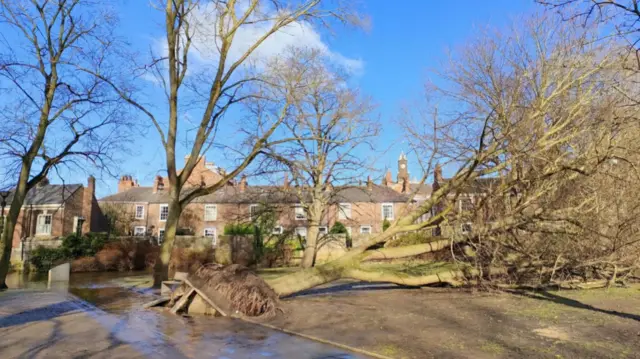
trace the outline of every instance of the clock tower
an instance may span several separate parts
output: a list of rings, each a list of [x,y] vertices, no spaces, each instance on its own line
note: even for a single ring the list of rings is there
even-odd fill
[[[407,165],[408,163],[406,155],[402,151],[401,153],[398,160],[398,170],[397,183],[401,183],[405,180],[409,180],[409,174]]]

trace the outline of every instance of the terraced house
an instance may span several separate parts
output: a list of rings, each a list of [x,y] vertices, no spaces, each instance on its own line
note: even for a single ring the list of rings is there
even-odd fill
[[[290,186],[286,180],[280,186],[250,186],[245,178],[239,181],[231,183],[215,193],[198,198],[185,207],[179,223],[179,233],[208,237],[215,243],[217,236],[223,233],[225,226],[230,223],[248,222],[267,209],[275,213],[277,218],[273,233],[282,233],[286,231],[306,237],[309,225],[305,208],[305,200],[307,196],[302,189]],[[343,186],[332,188],[328,194],[329,206],[320,223],[319,233],[327,233],[337,220],[342,222],[353,236],[366,236],[381,232],[385,219],[392,220],[406,209],[408,196],[387,186],[377,185],[369,180],[366,184],[355,186]],[[103,198],[99,201],[105,213],[118,213],[120,230],[129,234],[154,236],[162,239],[169,208],[167,179],[157,176],[152,186],[141,186],[130,176],[125,175],[120,178],[117,193]],[[190,186],[209,185],[219,181],[224,171],[203,158],[199,161],[193,174],[189,180]]]

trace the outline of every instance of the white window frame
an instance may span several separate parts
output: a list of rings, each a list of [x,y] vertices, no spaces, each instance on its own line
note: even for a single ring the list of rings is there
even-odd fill
[[[275,226],[272,231],[272,234],[277,235],[278,235],[282,234],[284,230],[283,227],[284,226]]]
[[[203,229],[203,236],[206,238],[212,238],[211,242],[212,246],[215,246],[217,242],[217,229],[214,227],[208,227]],[[207,233],[208,231],[213,233],[213,235],[207,235]]]
[[[146,227],[144,226],[135,226],[134,229],[134,236],[145,236],[146,234]],[[138,234],[138,230],[141,229],[142,229],[142,233],[140,234]]]
[[[52,214],[44,213],[37,215],[36,222],[36,235],[51,235],[52,231],[53,218]],[[48,227],[45,223],[44,227],[45,226],[44,228],[48,228],[48,231],[39,231],[39,229],[42,229],[39,224],[41,216],[43,218],[50,217]]]
[[[166,222],[166,221],[168,217],[169,211],[169,205],[167,204],[160,204],[159,209],[159,221],[162,222]],[[162,217],[162,210],[163,208],[167,208],[167,218],[164,219]]]
[[[256,208],[256,212],[258,212],[259,205],[257,204],[250,204],[249,207],[249,220],[252,221],[258,217],[254,218],[253,211],[253,210],[251,209]]]
[[[318,233],[323,234],[327,234],[328,232],[328,227],[326,226],[319,226],[318,229]]]
[[[295,220],[300,221],[307,220],[307,214],[304,207],[303,208],[302,204],[296,204],[294,208],[294,216]],[[298,215],[300,214],[301,216],[299,219]],[[301,213],[297,213],[300,211]]]
[[[308,232],[307,228],[305,227],[296,227],[295,230],[295,234],[300,236],[304,238],[307,238]],[[301,233],[303,229],[304,235],[301,234]]]
[[[395,216],[395,211],[394,204],[392,203],[382,203],[381,206],[381,214],[382,220],[386,219],[390,221],[394,220]],[[385,218],[384,210],[385,206],[390,206],[391,208],[391,217]]]
[[[204,221],[216,221],[217,219],[217,205],[215,204],[205,204],[204,207]],[[212,209],[213,213],[212,214],[207,212],[208,209]]]
[[[144,219],[145,211],[145,206],[143,205],[138,204],[136,205],[135,206],[135,219]],[[142,210],[140,216],[138,216],[138,208],[141,208]]]
[[[158,244],[162,244],[163,240],[164,242],[164,236],[165,230],[166,229],[162,228],[158,230]]]
[[[350,203],[339,203],[338,208],[338,219],[346,220],[352,218],[352,204]]]
[[[361,225],[360,228],[360,234],[372,234],[372,226],[370,225]],[[368,228],[368,232],[366,232],[362,231],[366,228]]]

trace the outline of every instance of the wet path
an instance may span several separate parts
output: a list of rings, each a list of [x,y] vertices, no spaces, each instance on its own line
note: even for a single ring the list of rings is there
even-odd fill
[[[117,275],[99,277],[88,275],[73,275],[69,291],[72,295],[61,293],[33,291],[9,292],[9,295],[0,294],[0,358],[11,357],[1,354],[8,343],[1,336],[2,331],[10,330],[14,326],[24,331],[29,323],[43,323],[59,317],[80,320],[80,316],[90,317],[105,333],[96,334],[100,343],[96,342],[96,347],[108,347],[114,343],[124,351],[132,349],[142,357],[157,358],[307,358],[319,359],[340,358],[365,358],[330,346],[247,323],[239,320],[224,318],[198,317],[185,318],[172,315],[160,310],[143,310],[141,305],[154,297],[150,292],[140,289],[123,287]],[[89,331],[95,329],[86,320],[82,320]],[[92,357],[99,354],[89,351],[82,357]],[[30,287],[39,287],[37,283],[31,282]],[[33,305],[40,300],[42,305]],[[112,352],[108,358],[115,357]],[[56,335],[65,336],[64,332]],[[22,308],[27,303],[32,303]]]

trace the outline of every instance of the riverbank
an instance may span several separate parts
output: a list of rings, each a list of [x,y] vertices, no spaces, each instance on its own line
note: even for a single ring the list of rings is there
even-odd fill
[[[505,293],[470,292],[459,289],[433,288],[406,288],[384,284],[375,285],[351,282],[339,282],[332,285],[314,289],[282,301],[284,313],[269,324],[277,327],[395,358],[625,358],[640,358],[640,286],[624,289],[574,291]]]

